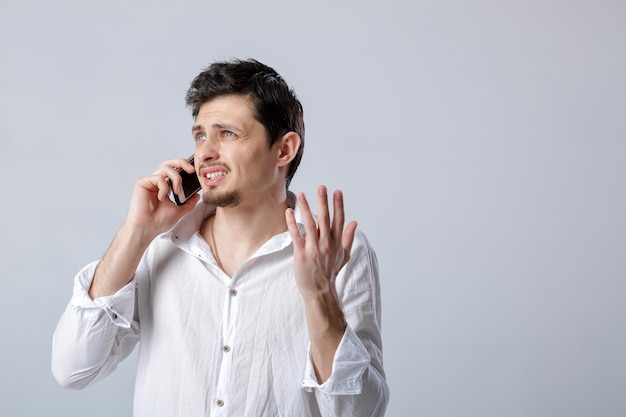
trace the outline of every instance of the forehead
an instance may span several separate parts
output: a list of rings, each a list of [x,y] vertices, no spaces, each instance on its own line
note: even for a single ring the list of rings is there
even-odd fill
[[[255,107],[250,97],[246,95],[227,95],[214,98],[206,102],[201,105],[195,120],[198,123],[214,122],[218,120],[234,122],[237,121],[241,123],[248,121],[255,121]]]

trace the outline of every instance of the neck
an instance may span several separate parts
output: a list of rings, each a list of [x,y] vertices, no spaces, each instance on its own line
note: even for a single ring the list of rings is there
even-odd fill
[[[219,257],[221,263],[220,267],[231,277],[241,263],[247,259],[262,245],[270,238],[287,230],[287,226],[285,218],[285,211],[288,207],[286,191],[280,195],[266,198],[253,204],[247,205],[241,204],[235,207],[218,207],[214,215],[205,220],[200,229],[201,236],[209,243],[215,257]]]

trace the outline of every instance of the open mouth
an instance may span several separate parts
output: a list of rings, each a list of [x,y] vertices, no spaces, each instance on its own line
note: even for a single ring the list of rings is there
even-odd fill
[[[227,175],[227,172],[223,171],[216,171],[212,172],[208,172],[205,176],[208,180],[213,180],[220,177],[223,177]]]
[[[228,175],[228,171],[226,168],[219,166],[213,166],[202,170],[201,174],[204,179],[205,185],[214,185],[222,181],[224,177]]]

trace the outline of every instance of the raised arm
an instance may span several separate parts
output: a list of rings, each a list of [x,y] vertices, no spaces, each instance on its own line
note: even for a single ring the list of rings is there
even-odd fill
[[[194,166],[184,159],[172,159],[164,162],[152,175],[139,179],[135,185],[126,219],[98,266],[88,295],[93,299],[114,294],[128,283],[132,278],[139,262],[146,248],[156,236],[172,227],[178,220],[192,209],[199,199],[197,194],[180,207],[175,204],[168,198],[171,180],[172,187],[176,192],[180,192],[181,178],[176,169],[181,168],[190,173],[194,173]]]
[[[90,264],[76,276],[73,295],[55,330],[52,347],[52,372],[59,385],[70,388],[82,388],[110,374],[124,358],[128,356],[138,341],[139,335],[138,322],[134,318],[135,287],[129,284],[149,243],[159,234],[169,229],[185,214],[193,208],[199,197],[195,196],[182,206],[177,206],[169,200],[170,180],[175,191],[181,186],[181,180],[176,168],[181,168],[193,173],[194,167],[183,159],[174,159],[163,163],[152,175],[138,180],[135,185],[127,217],[101,261]]]
[[[304,301],[310,340],[310,360],[304,376],[303,387],[315,394],[318,408],[323,416],[338,416],[350,415],[366,417],[379,417],[384,414],[388,400],[389,393],[382,364],[382,343],[380,329],[380,289],[376,256],[362,233],[356,233],[356,222],[351,222],[344,228],[343,194],[337,190],[333,195],[333,219],[330,219],[326,188],[321,186],[318,190],[318,220],[316,224],[304,195],[298,195],[298,203],[301,208],[306,236],[302,236],[295,221],[293,210],[287,210],[286,216],[289,229],[294,245],[294,271],[298,286]]]
[[[337,296],[334,281],[339,271],[348,260],[357,224],[353,222],[349,223],[344,230],[344,218],[343,197],[340,191],[335,192],[333,197],[334,215],[331,223],[326,187],[320,186],[318,190],[318,223],[316,223],[304,194],[298,194],[298,203],[302,211],[306,235],[302,236],[295,222],[293,210],[287,210],[287,222],[294,246],[294,271],[298,287],[304,300],[310,339],[312,358],[319,383],[326,381],[331,374],[334,355],[346,329],[346,324],[343,312]]]

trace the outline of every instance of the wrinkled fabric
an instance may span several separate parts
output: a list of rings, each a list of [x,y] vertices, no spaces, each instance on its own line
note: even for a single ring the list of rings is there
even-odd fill
[[[59,322],[53,338],[52,370],[59,384],[71,388],[82,388],[106,377],[139,345],[134,404],[134,417],[183,416],[221,416],[244,417],[283,416],[383,416],[388,399],[388,390],[383,371],[380,326],[380,294],[376,256],[363,234],[357,231],[350,260],[336,278],[336,287],[348,325],[334,358],[331,378],[322,384],[317,383],[311,359],[304,307],[294,279],[292,243],[288,232],[274,236],[245,261],[231,279],[218,267],[209,246],[197,232],[202,221],[215,209],[201,203],[170,231],[157,237],[146,251],[132,281],[114,295],[91,300],[88,291],[98,262],[90,263],[76,276],[71,300]]]

